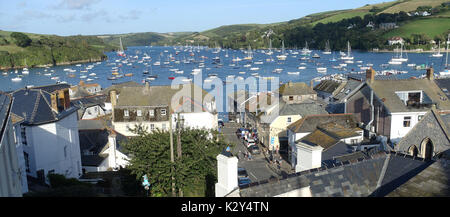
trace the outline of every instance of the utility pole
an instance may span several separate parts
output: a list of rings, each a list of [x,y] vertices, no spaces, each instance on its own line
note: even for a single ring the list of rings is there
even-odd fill
[[[182,155],[181,138],[181,129],[182,127],[180,121],[180,115],[181,114],[177,113],[177,117],[176,121],[177,121],[176,125],[177,131],[177,148],[178,160],[180,160],[182,159]],[[179,196],[182,197],[183,197],[183,192],[181,188],[179,190]]]
[[[171,162],[174,163],[174,158],[173,141],[172,123],[172,113],[170,107],[169,110],[169,125],[170,143],[170,150]],[[176,197],[175,188],[175,181],[173,175],[172,176],[172,196],[175,197]],[[174,167],[172,167],[172,172],[174,171]]]

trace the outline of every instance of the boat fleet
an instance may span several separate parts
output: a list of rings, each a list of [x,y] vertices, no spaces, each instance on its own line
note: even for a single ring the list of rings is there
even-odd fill
[[[342,73],[363,73],[374,65],[356,59],[351,52],[351,45],[348,41],[346,52],[342,51],[334,52],[330,49],[330,42],[327,41],[324,51],[313,51],[308,48],[308,43],[300,50],[285,49],[284,40],[280,49],[273,49],[271,39],[269,43],[269,49],[255,50],[250,46],[246,49],[241,49],[240,53],[217,46],[213,48],[202,46],[185,45],[185,46],[166,47],[157,55],[146,53],[155,51],[144,50],[124,51],[120,40],[120,47],[115,58],[111,58],[104,63],[109,70],[91,72],[100,62],[85,64],[77,64],[72,67],[64,68],[63,71],[68,78],[77,78],[90,82],[106,75],[107,80],[116,80],[126,77],[142,76],[142,82],[149,82],[158,79],[166,79],[159,76],[161,70],[166,70],[169,74],[168,79],[173,80],[178,76],[183,76],[182,82],[191,82],[193,77],[203,71],[208,72],[205,82],[211,82],[220,75],[214,72],[214,68],[225,68],[234,69],[238,75],[250,74],[251,76],[260,77],[260,72],[268,70],[264,65],[270,63],[277,64],[275,68],[268,71],[277,74],[284,74],[297,77],[305,73],[317,72],[320,76],[316,78],[331,76],[326,74],[332,69],[338,70]],[[389,61],[379,66],[383,69],[376,74],[387,75],[409,73],[404,70],[394,69],[390,66],[406,64],[409,69],[420,70],[426,69],[427,65],[423,64],[408,63],[408,56],[403,50],[402,44]],[[13,75],[11,82],[21,82],[23,77],[31,73],[26,67],[19,72],[18,68],[11,72],[2,72],[3,76]],[[36,73],[46,76],[55,81],[61,82],[61,75],[55,75],[55,70],[45,66],[44,71]],[[295,59],[298,63],[297,70],[285,70],[283,64],[288,59]],[[450,39],[447,39],[447,52],[444,72],[440,72],[442,76],[450,76],[448,65],[448,48]],[[442,57],[439,46],[439,52],[430,55],[434,58]],[[181,65],[192,65],[193,69],[190,71]],[[272,76],[261,77],[268,80],[275,78]],[[235,75],[227,75],[226,78],[235,78]],[[130,66],[137,70],[129,70]],[[239,75],[236,79],[244,79]],[[212,54],[208,56],[205,52]]]

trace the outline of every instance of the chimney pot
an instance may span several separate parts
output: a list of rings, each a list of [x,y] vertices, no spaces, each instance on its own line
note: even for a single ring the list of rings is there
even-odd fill
[[[370,83],[372,83],[375,79],[375,71],[371,66],[370,69],[366,70],[366,81]]]

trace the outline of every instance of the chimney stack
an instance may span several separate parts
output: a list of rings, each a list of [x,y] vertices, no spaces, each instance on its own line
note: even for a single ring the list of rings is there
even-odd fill
[[[218,182],[215,186],[215,197],[223,197],[231,192],[238,187],[238,159],[230,154],[226,155],[222,154],[217,155],[218,178]]]
[[[148,91],[150,90],[149,83],[147,80],[145,83],[145,90]]]
[[[312,89],[314,88],[314,80],[311,80],[310,83],[311,90]]]
[[[115,117],[114,109],[116,105],[117,101],[117,97],[116,90],[111,90],[110,93],[111,108],[112,114],[112,121],[114,121],[114,115]]]
[[[372,83],[375,79],[375,71],[371,66],[370,69],[366,70],[366,81],[370,83]]]
[[[116,136],[114,132],[110,131],[109,133],[108,140],[109,147],[108,154],[109,154],[108,159],[108,167],[112,168],[113,169],[117,167],[116,160]]]
[[[431,67],[427,69],[427,71],[426,76],[428,80],[434,80],[434,71],[433,67]]]

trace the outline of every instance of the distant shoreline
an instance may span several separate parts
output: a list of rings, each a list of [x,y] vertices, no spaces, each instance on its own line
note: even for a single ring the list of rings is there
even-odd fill
[[[84,63],[90,63],[102,61],[107,60],[107,57],[103,58],[83,60],[79,60],[70,62],[64,62],[53,64],[46,64],[30,66],[24,66],[6,67],[0,67],[0,70],[7,71],[7,70],[11,70],[27,68],[41,68],[58,66],[62,66],[79,64]]]

